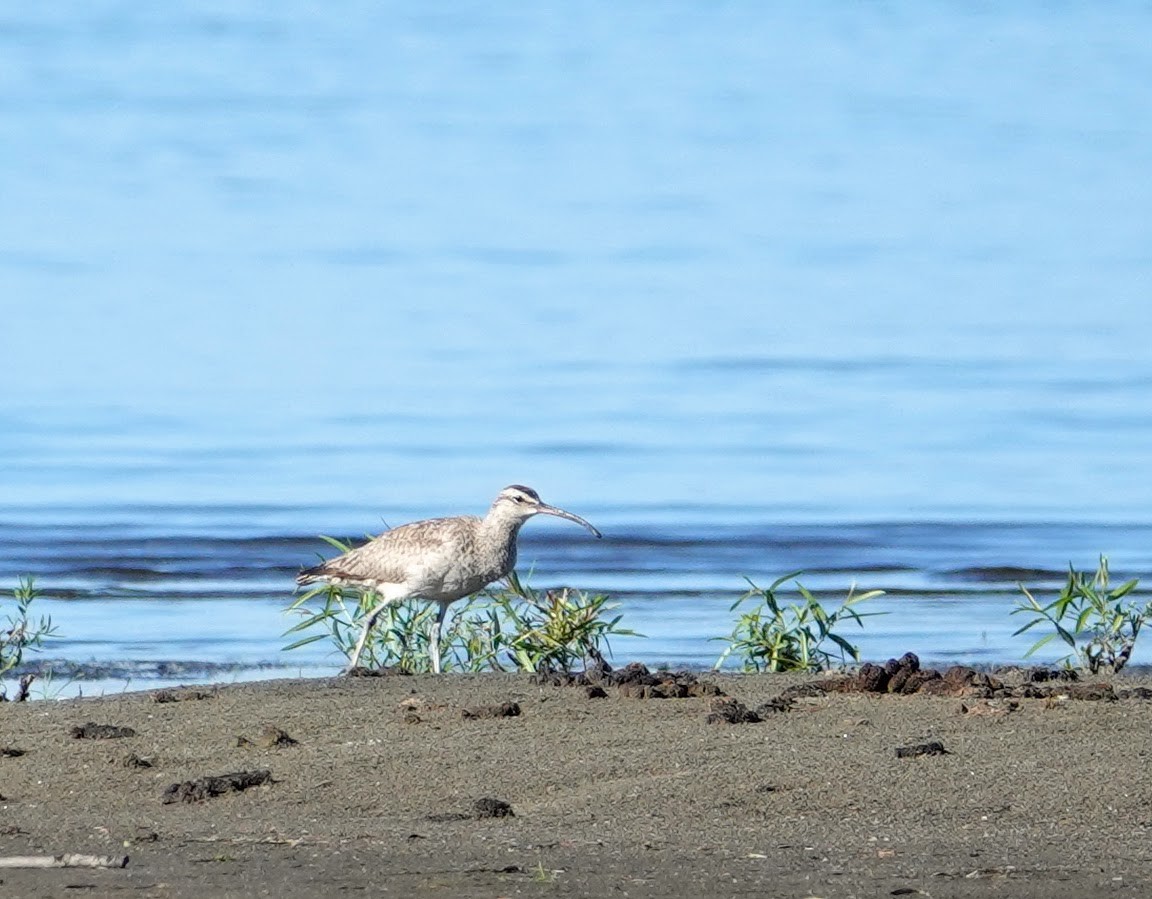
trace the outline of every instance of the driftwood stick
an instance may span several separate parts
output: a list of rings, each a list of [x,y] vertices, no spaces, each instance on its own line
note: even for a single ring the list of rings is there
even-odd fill
[[[0,857],[0,868],[68,868],[75,867],[98,868],[125,868],[128,862],[128,856],[100,856],[69,853],[50,856],[12,856]]]

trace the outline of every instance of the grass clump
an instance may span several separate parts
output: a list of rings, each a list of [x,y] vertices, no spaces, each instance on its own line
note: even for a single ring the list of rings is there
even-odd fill
[[[17,585],[12,591],[12,597],[15,602],[15,611],[7,616],[7,628],[0,633],[0,677],[6,674],[21,664],[25,651],[40,649],[45,640],[56,635],[56,631],[49,616],[32,617],[30,610],[34,601],[42,595],[31,576],[19,578]],[[33,676],[29,674],[22,678],[17,699],[27,699],[28,688]],[[6,691],[0,686],[0,700],[6,699]]]
[[[1033,618],[1012,634],[1019,635],[1037,626],[1048,625],[1052,630],[1034,643],[1026,653],[1026,658],[1057,639],[1065,643],[1071,650],[1058,661],[1068,669],[1076,659],[1079,667],[1093,674],[1105,669],[1118,672],[1128,663],[1142,628],[1152,617],[1152,603],[1140,603],[1127,597],[1137,588],[1138,580],[1134,578],[1111,590],[1107,556],[1101,555],[1097,569],[1093,574],[1079,572],[1070,564],[1067,579],[1059,595],[1049,603],[1043,605],[1024,585],[1019,586],[1024,595],[1011,614],[1029,614]]]
[[[728,644],[714,665],[717,670],[734,654],[742,662],[742,670],[749,672],[821,671],[846,664],[848,659],[859,661],[859,649],[835,630],[845,622],[853,622],[863,628],[863,617],[885,613],[857,611],[856,605],[883,594],[879,589],[856,595],[854,586],[845,599],[834,611],[830,611],[796,579],[803,573],[796,572],[777,579],[767,588],[760,588],[749,579],[750,589],[729,608],[733,611],[750,601],[756,603],[740,615],[733,631],[726,639]],[[787,603],[781,600],[778,591],[787,581],[793,581],[802,601]]]
[[[508,577],[508,589],[489,594],[491,604],[482,632],[490,636],[493,666],[501,669],[500,656],[504,657],[517,670],[536,672],[570,672],[577,663],[596,653],[602,655],[610,653],[608,638],[612,636],[641,636],[620,626],[622,615],[606,616],[619,607],[606,594],[592,594],[565,588],[540,593],[521,583],[514,571]]]

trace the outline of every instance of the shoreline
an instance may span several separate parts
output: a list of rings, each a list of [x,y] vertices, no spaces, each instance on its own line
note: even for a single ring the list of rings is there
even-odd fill
[[[33,658],[7,672],[0,686],[7,688],[9,698],[15,694],[19,678],[27,673],[35,675],[28,701],[63,701],[76,698],[94,698],[194,685],[201,687],[219,687],[268,681],[325,679],[339,676],[343,666],[335,661],[328,665],[307,665],[268,661],[253,664],[166,660],[128,660],[121,662],[78,662],[62,658]],[[957,664],[984,673],[1014,676],[1021,671],[1053,666],[1037,660],[994,662],[934,658],[923,659],[924,666],[943,669]],[[732,665],[719,671],[707,665],[646,665],[654,671],[671,669],[691,672],[699,676],[750,677],[776,675],[741,671]],[[1119,676],[1152,679],[1152,664],[1130,662]],[[825,673],[857,670],[865,664],[885,664],[883,659],[865,659]],[[449,671],[447,677],[499,676],[517,672],[467,672]]]
[[[757,724],[708,723],[718,697],[642,698],[610,685],[598,699],[584,686],[537,686],[527,675],[497,674],[286,679],[0,706],[2,721],[0,856],[83,854],[130,857],[124,869],[4,870],[0,878],[15,895],[56,895],[82,888],[89,895],[304,897],[352,892],[404,896],[786,896],[929,895],[933,897],[1144,895],[1152,888],[1151,815],[1152,700],[998,699],[968,697],[811,692],[821,675],[702,675],[698,678],[754,709],[789,691],[798,698]],[[270,772],[264,783],[194,802],[163,802],[171,785],[242,772]],[[134,731],[104,739],[74,738],[73,729],[90,723]],[[1126,674],[1113,679],[1131,697],[1152,686],[1146,674]],[[947,754],[897,758],[896,748],[941,742]],[[478,802],[508,803],[513,814],[476,816]]]

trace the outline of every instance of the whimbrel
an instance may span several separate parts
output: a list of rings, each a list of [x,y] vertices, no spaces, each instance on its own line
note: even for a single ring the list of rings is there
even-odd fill
[[[517,536],[526,519],[538,514],[547,514],[579,523],[599,538],[602,534],[582,517],[544,503],[533,489],[513,484],[501,491],[483,518],[467,515],[418,521],[389,530],[357,548],[317,566],[301,571],[295,580],[302,585],[320,581],[335,585],[348,585],[374,592],[381,599],[368,613],[346,670],[355,668],[370,633],[380,614],[389,606],[414,597],[438,603],[440,608],[431,630],[429,648],[433,673],[441,673],[439,642],[441,627],[450,604],[477,592],[512,572],[517,558]]]

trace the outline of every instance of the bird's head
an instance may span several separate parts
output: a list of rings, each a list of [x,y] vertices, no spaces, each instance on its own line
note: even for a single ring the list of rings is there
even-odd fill
[[[573,521],[583,526],[599,539],[602,535],[596,528],[583,518],[559,508],[544,503],[534,489],[520,485],[512,485],[503,489],[497,497],[492,506],[492,513],[500,516],[522,521],[538,514],[545,514]]]

